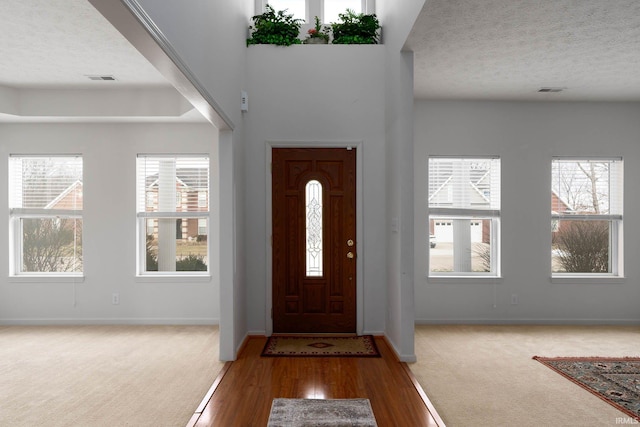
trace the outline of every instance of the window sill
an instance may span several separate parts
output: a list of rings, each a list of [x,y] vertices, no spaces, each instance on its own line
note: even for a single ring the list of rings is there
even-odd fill
[[[8,282],[17,283],[82,283],[85,279],[85,275],[63,275],[59,276],[35,275],[19,275],[15,276],[8,276]]]
[[[564,276],[551,276],[551,283],[558,284],[621,284],[626,282],[626,278],[623,276],[601,275],[602,276],[588,275],[568,275]]]
[[[433,284],[446,283],[457,283],[468,282],[493,284],[494,283],[503,283],[503,276],[456,276],[450,275],[452,276],[427,276],[426,279],[427,283]]]
[[[173,283],[177,282],[190,283],[200,283],[211,282],[212,276],[208,274],[206,275],[187,275],[171,274],[173,275],[165,274],[159,274],[157,275],[140,275],[136,276],[135,281],[141,283]]]

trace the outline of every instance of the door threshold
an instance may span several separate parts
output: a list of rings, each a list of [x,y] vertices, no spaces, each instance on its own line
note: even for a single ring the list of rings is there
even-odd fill
[[[358,336],[357,333],[333,333],[329,332],[325,333],[303,333],[293,332],[291,333],[273,332],[271,336],[282,336],[305,337],[349,337]]]

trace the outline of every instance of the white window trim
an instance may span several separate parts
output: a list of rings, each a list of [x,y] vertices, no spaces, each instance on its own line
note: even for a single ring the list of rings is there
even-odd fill
[[[188,282],[206,282],[210,281],[212,277],[211,268],[211,256],[212,252],[211,243],[211,239],[207,238],[207,251],[210,261],[207,265],[207,271],[146,271],[146,244],[147,228],[146,219],[152,218],[155,219],[170,218],[183,219],[207,219],[207,231],[210,231],[211,212],[211,208],[210,204],[207,211],[181,212],[137,212],[139,203],[137,201],[136,206],[137,250],[136,271],[136,281],[144,283],[147,282],[161,282],[165,283],[173,282],[177,280],[185,280]],[[195,153],[183,154],[164,154],[142,153],[137,155],[137,159],[143,157],[160,158],[164,157],[171,158],[205,157],[209,159],[209,173],[208,192],[211,193],[211,157],[208,153],[200,154]],[[142,197],[137,186],[136,188],[136,197]],[[138,182],[138,171],[136,166],[136,186]],[[146,208],[146,191],[145,189],[144,194]]]
[[[611,226],[610,232],[609,263],[611,271],[606,273],[576,273],[554,272],[551,263],[550,266],[552,283],[600,283],[604,281],[616,283],[624,282],[623,241],[623,214],[565,214],[551,213],[551,221],[556,220],[609,221]],[[555,156],[551,161],[574,161],[579,162],[598,161],[602,162],[613,161],[623,162],[623,157],[569,157]],[[624,193],[624,177],[623,178],[622,188],[617,190]],[[622,206],[624,206],[624,194],[622,195]],[[624,175],[624,166],[622,166],[622,175]],[[552,262],[552,256],[549,261]]]
[[[428,246],[427,255],[427,264],[428,266],[426,274],[429,282],[436,282],[440,279],[444,279],[447,281],[450,279],[482,279],[483,282],[493,282],[498,279],[502,279],[501,258],[501,209],[476,209],[454,208],[436,208],[429,207],[429,202],[427,199],[427,222],[439,219],[469,219],[470,221],[476,219],[487,219],[491,220],[490,241],[493,243],[490,245],[491,255],[491,272],[435,272],[431,271],[430,260],[431,248]],[[427,160],[427,176],[429,173],[429,159],[433,158],[444,159],[473,159],[500,160],[500,156],[493,155],[489,156],[429,156]],[[429,243],[429,227],[427,227],[427,235],[425,242]]]
[[[501,278],[501,270],[500,217],[499,215],[465,215],[461,213],[464,210],[451,210],[457,212],[450,215],[428,215],[428,221],[442,219],[467,219],[471,221],[475,219],[482,220],[488,219],[491,220],[491,234],[490,239],[494,244],[490,245],[491,255],[491,272],[431,272],[430,265],[427,273],[428,279],[451,278],[459,278],[463,279],[474,278],[486,278],[488,279]]]
[[[324,22],[324,0],[300,0],[305,2],[305,21],[302,28],[305,32],[309,28],[313,27],[314,23],[314,17],[318,16],[323,24],[329,24],[328,22]],[[363,14],[375,14],[375,0],[361,0]],[[260,14],[265,11],[265,7],[268,2],[267,0],[255,0],[255,13]]]
[[[22,272],[20,267],[22,264],[22,231],[21,220],[25,218],[53,218],[76,219],[83,219],[83,210],[60,209],[18,208],[11,208],[9,211],[9,281],[14,282],[44,283],[49,282],[80,282],[84,281],[84,264],[82,272]],[[72,153],[67,154],[11,154],[9,158],[49,157],[54,158],[75,157],[82,158],[82,154]]]

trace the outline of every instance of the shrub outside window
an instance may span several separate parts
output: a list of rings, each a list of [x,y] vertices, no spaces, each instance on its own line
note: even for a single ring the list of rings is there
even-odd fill
[[[208,194],[209,190],[209,156],[151,155],[139,155],[137,159],[137,196],[138,240],[138,275],[164,274],[199,275],[208,274],[209,256],[209,248],[207,236],[209,216]]]
[[[429,247],[429,277],[468,276],[483,276],[496,277],[500,275],[500,246],[500,159],[495,157],[474,158],[468,157],[434,157],[429,157],[429,180],[428,185],[429,229],[430,235],[428,243]]]
[[[552,241],[551,255],[552,275],[556,277],[601,275],[622,276],[622,257],[623,193],[623,159],[579,159],[555,158],[552,162],[552,195],[551,199]]]
[[[33,276],[80,276],[83,271],[82,242],[83,176],[82,156],[27,156],[11,155],[9,161],[9,194],[11,257],[10,272],[12,276],[28,275]]]

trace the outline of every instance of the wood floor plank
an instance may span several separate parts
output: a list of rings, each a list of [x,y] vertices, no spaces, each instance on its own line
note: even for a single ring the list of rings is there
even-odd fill
[[[379,427],[403,426],[422,427],[445,427],[437,413],[433,416],[416,387],[417,383],[408,375],[403,363],[399,362],[383,338],[375,338],[383,358],[281,357],[259,357],[267,338],[250,336],[236,360],[231,364],[206,403],[194,425],[200,427],[245,427],[266,426],[273,398],[299,398],[324,399],[369,398]]]

